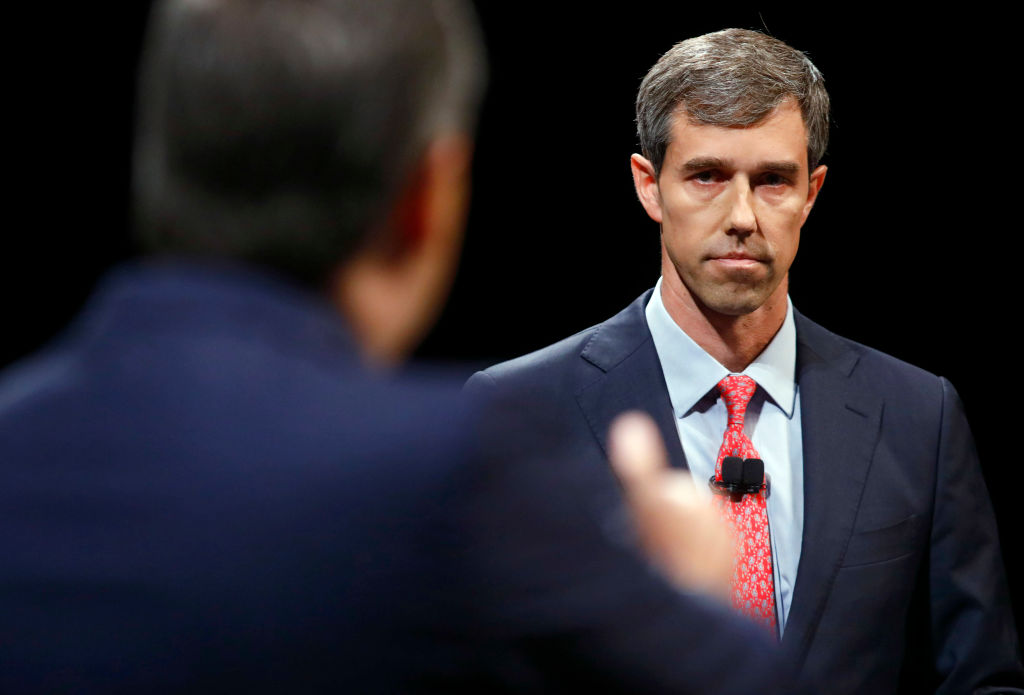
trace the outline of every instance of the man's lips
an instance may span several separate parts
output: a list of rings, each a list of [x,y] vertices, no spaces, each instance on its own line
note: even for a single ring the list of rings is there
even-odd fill
[[[718,256],[712,256],[709,260],[718,263],[727,267],[742,268],[754,267],[768,261],[750,254],[734,252]]]

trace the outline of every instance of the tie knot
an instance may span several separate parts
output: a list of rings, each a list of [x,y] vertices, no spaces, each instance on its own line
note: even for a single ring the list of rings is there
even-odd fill
[[[747,407],[756,389],[756,382],[750,377],[743,375],[732,375],[722,379],[716,386],[719,391],[728,411],[729,426],[742,425]]]

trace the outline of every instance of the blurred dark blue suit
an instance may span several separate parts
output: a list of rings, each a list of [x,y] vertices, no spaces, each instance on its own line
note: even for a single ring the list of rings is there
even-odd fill
[[[151,262],[123,269],[107,279],[68,335],[46,351],[14,367],[0,383],[0,692],[276,691],[280,692],[529,691],[774,692],[777,657],[751,628],[727,618],[719,607],[669,589],[629,547],[609,472],[559,450],[558,432],[545,430],[543,413],[465,407],[450,380],[420,373],[387,379],[363,368],[343,324],[326,303],[302,290],[251,269]]]

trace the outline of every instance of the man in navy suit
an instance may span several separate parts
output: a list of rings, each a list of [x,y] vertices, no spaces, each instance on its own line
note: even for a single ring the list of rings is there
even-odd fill
[[[439,0],[249,0],[169,0],[154,7],[143,61],[133,179],[138,234],[150,257],[110,273],[66,336],[4,374],[0,382],[0,681],[1,692],[451,692],[787,692],[786,670],[761,635],[708,598],[676,590],[636,551],[612,475],[568,450],[542,408],[525,414],[500,401],[481,408],[465,404],[449,380],[422,370],[390,375],[378,367],[399,361],[430,322],[451,277],[462,229],[472,122],[483,78],[473,21],[458,3]],[[666,494],[680,479],[659,468],[649,438],[626,422],[621,469],[640,536],[672,576],[708,584],[701,553],[678,553],[673,539],[688,513]]]
[[[809,678],[833,693],[933,692],[962,693],[1024,684],[994,519],[961,403],[948,381],[831,333],[797,313],[788,299],[788,271],[797,251],[800,232],[825,181],[829,102],[819,71],[802,53],[773,38],[754,31],[726,30],[680,42],[661,58],[643,80],[636,103],[641,151],[631,161],[636,192],[648,216],[661,226],[661,277],[656,286],[610,320],[537,352],[477,373],[467,385],[470,392],[513,389],[557,416],[573,432],[574,450],[600,468],[606,464],[608,422],[624,409],[642,410],[656,419],[675,466],[690,469],[697,480],[723,483],[716,457],[733,414],[723,396],[738,374],[756,386],[740,428],[764,463],[766,489],[755,493],[768,508],[764,526],[750,526],[750,538],[769,538],[759,586],[768,585],[767,624]],[[750,611],[752,579],[733,586],[738,607]]]

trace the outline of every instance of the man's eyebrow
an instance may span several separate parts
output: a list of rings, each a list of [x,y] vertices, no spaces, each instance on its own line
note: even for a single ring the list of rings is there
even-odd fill
[[[682,166],[682,170],[693,172],[710,169],[726,169],[731,168],[731,161],[715,157],[696,157],[685,162]]]
[[[683,171],[694,172],[712,169],[721,169],[730,170],[735,166],[732,160],[715,157],[695,157],[684,163],[681,168]],[[778,161],[764,161],[757,163],[756,169],[760,171],[768,171],[785,174],[795,174],[800,172],[799,164],[790,160],[780,160]]]
[[[792,161],[784,160],[782,161],[771,161],[759,162],[757,169],[764,171],[768,171],[787,174],[797,174],[800,170],[800,165]]]

